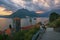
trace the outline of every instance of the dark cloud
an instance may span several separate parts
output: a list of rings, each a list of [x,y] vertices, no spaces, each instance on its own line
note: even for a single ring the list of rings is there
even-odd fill
[[[24,1],[28,1],[28,2],[33,0],[22,0]]]
[[[51,10],[55,8],[60,8],[60,2],[59,2],[55,4],[55,2],[60,1],[58,0],[0,0],[0,5],[2,5],[8,9],[15,11],[18,9],[23,8],[33,11],[32,10],[34,11],[39,10],[47,11]],[[46,4],[45,5],[45,3],[46,3]]]
[[[20,9],[15,5],[13,5],[15,4],[10,1],[4,1],[0,0],[0,6],[4,6],[6,8],[10,10],[15,11],[18,9]]]

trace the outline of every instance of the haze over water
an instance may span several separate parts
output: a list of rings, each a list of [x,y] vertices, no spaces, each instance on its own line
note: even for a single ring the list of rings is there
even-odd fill
[[[0,30],[2,30],[2,31],[9,27],[9,24],[11,24],[13,28],[13,19],[9,18],[0,18]],[[41,18],[37,18],[36,21],[37,22],[33,21],[32,24],[35,23],[37,23],[41,21],[42,22],[46,21],[47,20],[49,19],[45,17],[39,17]],[[23,26],[26,24],[21,23],[22,27]],[[21,21],[24,22],[24,19]],[[27,21],[26,20],[26,22],[27,22]]]

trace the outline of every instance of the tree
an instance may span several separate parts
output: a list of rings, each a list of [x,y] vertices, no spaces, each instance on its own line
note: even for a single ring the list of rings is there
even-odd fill
[[[58,27],[60,27],[60,19],[57,19],[55,22],[55,26]]]
[[[55,13],[57,12],[53,12],[50,14],[49,21],[52,22],[58,18],[59,18],[59,14]]]
[[[54,21],[50,23],[50,26],[56,28],[60,27],[60,19],[59,18]]]

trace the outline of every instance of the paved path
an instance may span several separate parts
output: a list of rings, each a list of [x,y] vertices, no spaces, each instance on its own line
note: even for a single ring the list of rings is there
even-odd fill
[[[47,28],[46,32],[43,34],[42,38],[40,38],[39,36],[37,40],[60,40],[60,33],[58,32],[56,32],[52,29],[54,28]]]

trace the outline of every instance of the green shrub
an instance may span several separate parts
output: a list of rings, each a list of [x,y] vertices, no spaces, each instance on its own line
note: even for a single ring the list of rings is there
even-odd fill
[[[0,33],[0,40],[4,39],[3,38],[3,37]]]
[[[37,27],[32,27],[31,29],[27,30],[22,30],[16,33],[15,32],[14,39],[15,40],[31,40],[33,35],[40,29]]]
[[[60,19],[57,19],[51,23],[50,22],[50,26],[55,27],[60,27]]]

